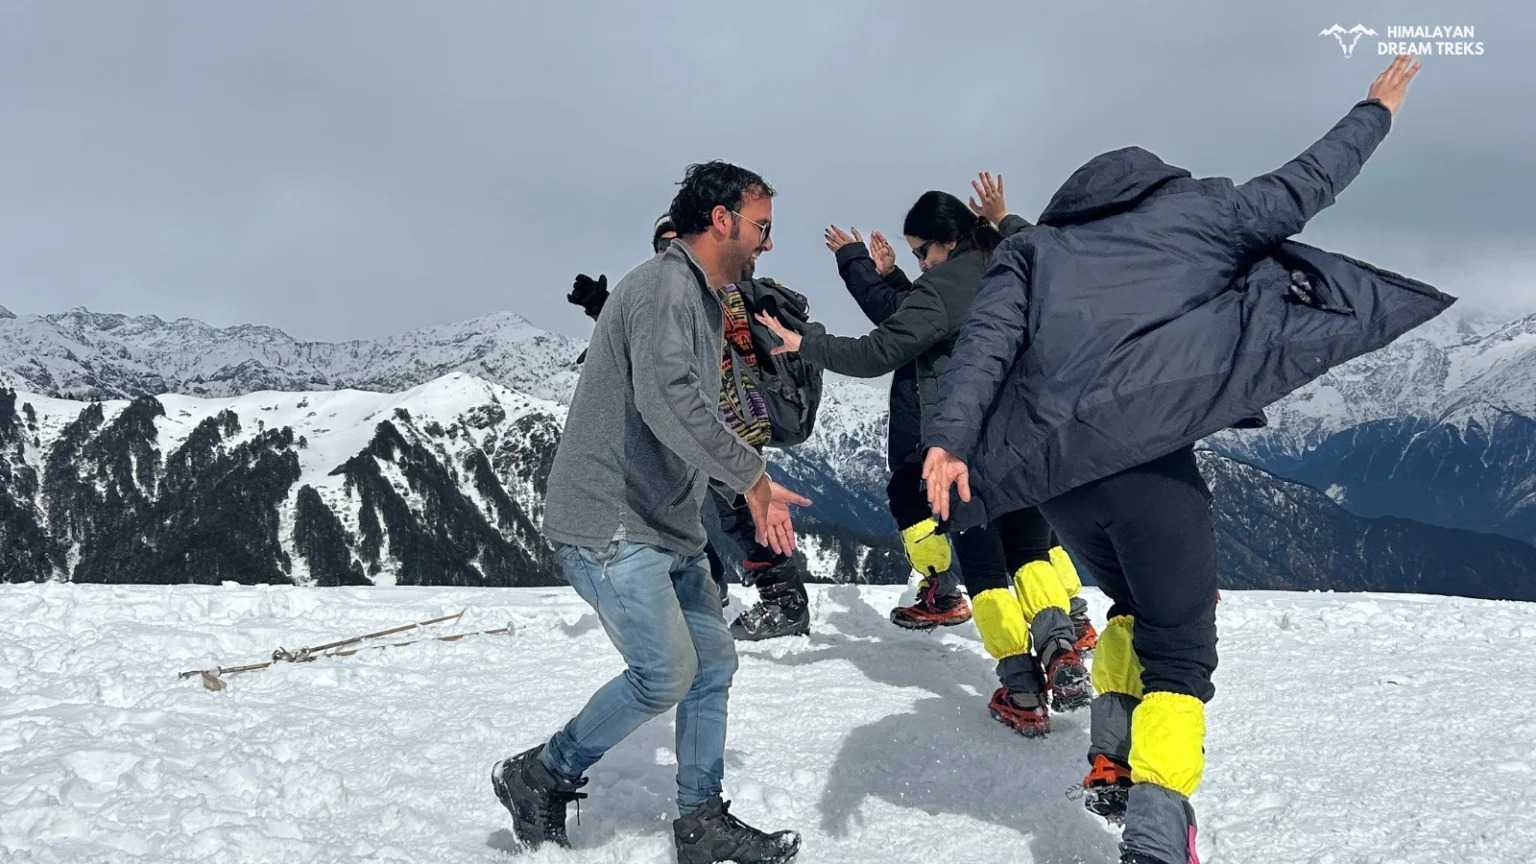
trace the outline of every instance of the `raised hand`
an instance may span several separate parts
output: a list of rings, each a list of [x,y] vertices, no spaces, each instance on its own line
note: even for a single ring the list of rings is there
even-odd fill
[[[843,246],[856,242],[860,243],[864,242],[857,229],[853,227],[851,236],[840,228],[834,225],[827,228],[824,235],[827,248],[835,253]]]
[[[1368,92],[1368,98],[1377,99],[1395,116],[1405,97],[1408,85],[1421,68],[1421,63],[1413,59],[1412,54],[1398,54],[1386,69],[1373,82]]]
[[[982,172],[972,184],[977,196],[969,199],[970,209],[977,215],[985,218],[994,225],[999,224],[1008,214],[1004,198],[1003,176],[1000,174],[994,179],[989,172]],[[980,202],[976,201],[979,196]]]
[[[583,307],[587,314],[595,318],[600,311],[609,295],[607,287],[606,275],[601,275],[595,280],[585,274],[579,274],[574,278],[572,291],[567,295],[568,302]]]
[[[883,234],[879,230],[873,232],[868,245],[871,256],[874,261],[877,271],[882,277],[890,274],[896,268],[896,258],[894,250]]]

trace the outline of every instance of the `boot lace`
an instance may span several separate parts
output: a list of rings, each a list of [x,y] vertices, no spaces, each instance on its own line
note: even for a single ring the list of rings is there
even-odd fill
[[[730,803],[722,803],[720,814],[720,820],[727,830],[728,835],[734,840],[741,841],[756,840],[762,836],[762,832],[748,825],[729,812]]]
[[[574,802],[576,806],[577,823],[580,824],[580,800],[589,797],[587,793],[576,791],[588,784],[588,778],[583,777],[573,780],[560,779],[558,783],[546,791],[547,806],[540,808],[543,826],[547,835],[565,837],[565,809],[567,805]]]

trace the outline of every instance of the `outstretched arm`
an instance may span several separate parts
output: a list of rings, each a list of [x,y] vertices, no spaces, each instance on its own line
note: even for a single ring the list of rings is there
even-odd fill
[[[947,327],[948,317],[937,291],[931,286],[920,281],[904,298],[898,310],[870,333],[858,338],[833,336],[818,331],[801,335],[789,330],[770,314],[759,313],[758,320],[773,331],[783,344],[773,350],[774,355],[798,350],[805,360],[830,371],[854,377],[872,378],[891,372],[911,362],[943,338]]]
[[[1420,65],[1406,55],[1399,55],[1371,86],[1367,99],[1359,103],[1325,135],[1295,159],[1271,173],[1256,177],[1234,189],[1233,206],[1238,231],[1239,251],[1245,255],[1272,246],[1301,231],[1308,221],[1334,202],[1338,194],[1350,184],[1389,131],[1395,113]]]

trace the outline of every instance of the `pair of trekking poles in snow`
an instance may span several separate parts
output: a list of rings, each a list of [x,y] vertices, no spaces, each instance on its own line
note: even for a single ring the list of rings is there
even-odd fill
[[[510,621],[504,627],[468,633],[459,633],[433,637],[421,637],[400,642],[366,645],[360,643],[396,635],[409,631],[459,620],[468,609],[455,614],[407,624],[320,645],[289,650],[279,646],[268,661],[231,667],[215,667],[184,671],[177,676],[183,680],[199,675],[206,689],[217,692],[225,688],[224,675],[261,670],[282,662],[295,663],[309,662],[319,658],[351,656],[366,650],[405,646],[428,641],[455,642],[468,636],[483,635],[514,635],[516,626]]]

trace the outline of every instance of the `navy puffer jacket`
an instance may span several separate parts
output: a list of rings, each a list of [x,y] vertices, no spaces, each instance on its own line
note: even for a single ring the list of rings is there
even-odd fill
[[[955,502],[950,529],[960,531],[1172,452],[1225,428],[1263,425],[1263,408],[1343,362],[1384,346],[1448,308],[1456,299],[1420,282],[1290,240],[1350,183],[1390,129],[1391,114],[1378,100],[1359,103],[1310,149],[1277,170],[1237,186],[1225,178],[1198,179],[1138,147],[1100,154],[1075,172],[1054,196],[1036,225],[1000,245],[955,344],[926,446],[940,446],[968,462],[973,500],[967,507]]]

